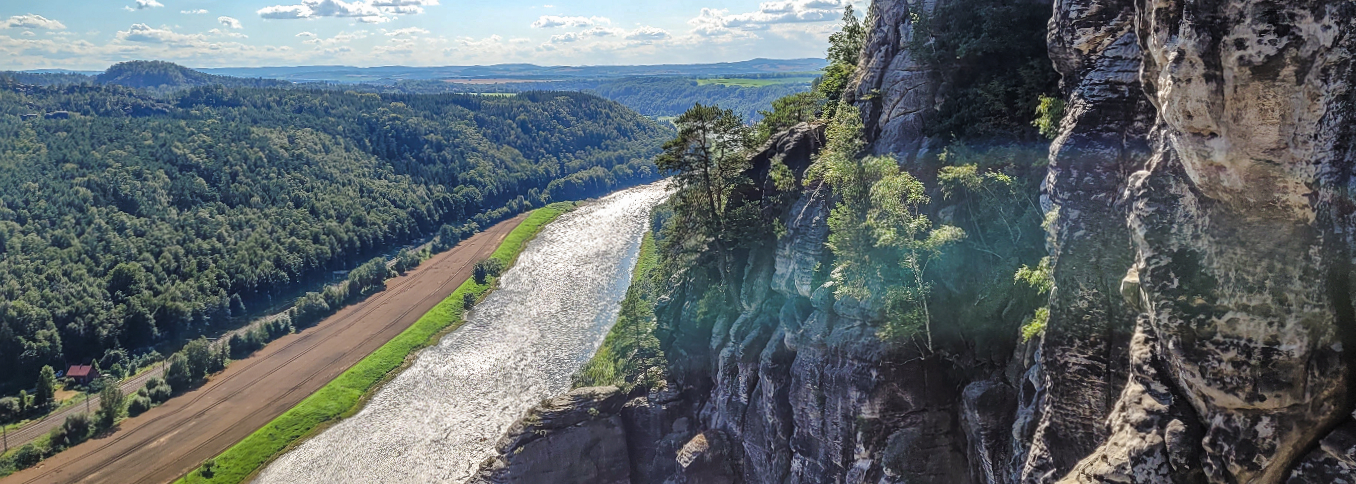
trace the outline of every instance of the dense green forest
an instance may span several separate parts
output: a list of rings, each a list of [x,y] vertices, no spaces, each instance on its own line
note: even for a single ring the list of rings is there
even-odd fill
[[[33,86],[0,75],[0,368],[0,390],[8,392],[32,384],[42,366],[88,361],[120,348],[134,352],[295,296],[302,284],[323,280],[332,270],[347,269],[396,244],[437,233],[441,227],[485,226],[521,210],[551,201],[598,195],[616,187],[653,180],[658,173],[650,160],[667,130],[614,102],[583,93],[526,93],[511,97],[381,94],[326,90],[196,87],[165,95],[113,85]]]

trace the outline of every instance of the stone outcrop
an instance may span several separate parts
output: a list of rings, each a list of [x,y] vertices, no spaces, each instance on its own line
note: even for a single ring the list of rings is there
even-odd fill
[[[1144,1],[1136,21],[1145,51],[1142,79],[1161,121],[1155,133],[1162,138],[1147,169],[1132,176],[1133,208],[1129,219],[1138,253],[1137,265],[1147,312],[1160,341],[1156,346],[1168,383],[1178,388],[1205,428],[1199,444],[1205,473],[1211,482],[1283,482],[1304,453],[1350,416],[1353,402],[1351,338],[1356,327],[1350,293],[1352,144],[1354,23],[1356,6],[1343,1],[1277,2],[1235,0],[1196,5],[1185,2]]]
[[[912,161],[935,143],[923,134],[929,116],[939,103],[938,92],[941,80],[935,70],[919,62],[907,47],[915,32],[912,13],[932,13],[943,0],[873,1],[868,17],[868,37],[856,78],[845,95],[846,100],[860,109],[866,122],[866,136],[877,154],[894,154],[906,162]]]
[[[1126,381],[1126,348],[1136,314],[1119,295],[1119,286],[1134,258],[1125,221],[1127,210],[1122,194],[1129,174],[1142,167],[1149,155],[1147,136],[1153,122],[1150,106],[1139,83],[1140,55],[1134,24],[1134,0],[1056,1],[1048,36],[1052,61],[1062,76],[1062,88],[1067,92],[1065,114],[1051,147],[1050,166],[1043,199],[1055,217],[1050,229],[1049,247],[1055,284],[1050,299],[1050,315],[1041,345],[1040,365],[1044,370],[1031,396],[1038,416],[1026,458],[1015,472],[1019,483],[1044,483],[1063,475],[1108,436],[1106,418]]]
[[[1045,335],[1016,349],[1007,361],[989,362],[955,347],[938,355],[881,341],[876,331],[881,310],[871,302],[835,301],[823,272],[833,191],[813,183],[785,210],[785,234],[741,255],[737,312],[711,315],[700,304],[710,281],[682,272],[659,302],[657,333],[671,362],[669,388],[640,395],[581,398],[550,404],[599,409],[590,419],[566,418],[580,411],[538,411],[528,416],[570,424],[508,437],[484,474],[490,482],[526,482],[549,471],[534,464],[551,455],[597,456],[597,449],[624,445],[628,466],[604,459],[596,470],[570,467],[569,471],[641,483],[1167,483],[1356,483],[1356,318],[1352,283],[1356,225],[1350,187],[1356,186],[1356,3],[1337,0],[1282,2],[1266,0],[1056,0],[1048,41],[1066,103],[1043,192],[1054,281]],[[872,8],[869,41],[848,99],[862,109],[873,151],[896,154],[905,165],[933,145],[922,130],[946,89],[907,52],[914,11],[931,12],[942,1],[876,1]],[[781,157],[799,174],[822,143],[822,127],[804,125],[774,140],[758,159]],[[541,450],[559,437],[558,454]]]
[[[532,408],[525,417],[514,424],[496,446],[500,455],[486,461],[472,483],[575,483],[622,484],[631,482],[631,465],[620,413],[627,396],[615,387],[595,388],[581,388]]]

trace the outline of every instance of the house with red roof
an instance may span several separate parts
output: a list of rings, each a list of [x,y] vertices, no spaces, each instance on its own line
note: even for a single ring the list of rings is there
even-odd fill
[[[99,372],[91,365],[72,365],[66,373],[66,377],[72,378],[76,383],[84,385],[89,383],[98,378]]]

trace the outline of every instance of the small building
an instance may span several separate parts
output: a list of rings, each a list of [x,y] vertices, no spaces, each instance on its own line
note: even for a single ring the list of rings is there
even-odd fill
[[[24,121],[33,120],[38,118],[43,115],[36,113],[31,113],[27,114],[22,114],[20,119]]]
[[[91,365],[72,365],[66,373],[66,377],[73,379],[78,384],[85,385],[97,379],[99,375],[97,370]]]
[[[56,111],[45,114],[45,119],[70,119],[71,113],[67,111]]]

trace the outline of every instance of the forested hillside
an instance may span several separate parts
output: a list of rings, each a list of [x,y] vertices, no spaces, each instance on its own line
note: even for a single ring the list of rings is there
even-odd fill
[[[106,72],[94,77],[95,81],[100,84],[114,84],[128,87],[152,89],[166,91],[200,86],[217,85],[228,87],[282,87],[291,86],[292,82],[269,79],[254,79],[229,77],[208,74],[167,62],[159,61],[131,61],[114,64]]]
[[[300,283],[316,281],[390,246],[438,231],[445,224],[489,223],[532,205],[599,194],[614,187],[655,179],[656,171],[650,159],[666,130],[616,103],[580,93],[529,93],[511,97],[447,95],[383,95],[333,91],[198,87],[162,98],[119,86],[31,87],[0,76],[0,367],[6,368],[0,390],[12,391],[33,381],[42,366],[89,361],[116,347],[134,351],[269,304],[277,296],[292,295]]]

